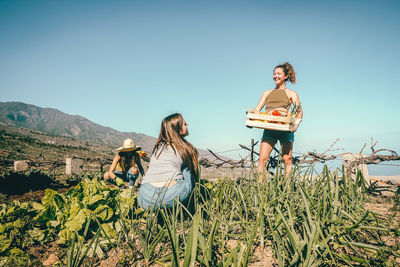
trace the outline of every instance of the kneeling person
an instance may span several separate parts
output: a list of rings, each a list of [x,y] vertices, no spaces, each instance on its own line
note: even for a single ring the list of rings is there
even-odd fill
[[[137,152],[141,148],[135,145],[132,139],[129,138],[124,141],[122,146],[117,149],[118,153],[114,158],[113,162],[110,167],[110,168],[104,175],[104,180],[110,179],[114,179],[117,177],[121,178],[126,181],[129,181],[129,187],[133,187],[137,178],[139,174],[144,175],[144,170],[142,166],[140,156]]]
[[[198,165],[197,150],[184,137],[188,135],[188,128],[186,123],[181,114],[175,113],[163,119],[159,136],[152,153],[148,170],[143,178],[142,184],[138,196],[138,202],[141,208],[168,208],[173,207],[178,199],[182,202],[188,199],[194,187],[194,182],[198,177]]]

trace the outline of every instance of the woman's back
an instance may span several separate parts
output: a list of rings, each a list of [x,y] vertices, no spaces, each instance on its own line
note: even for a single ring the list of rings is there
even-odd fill
[[[138,203],[141,208],[158,208],[162,207],[171,208],[180,201],[184,203],[189,199],[194,187],[194,178],[197,178],[197,150],[183,138],[188,135],[188,128],[186,123],[181,114],[176,113],[166,117],[162,120],[159,137],[156,142],[147,172],[143,179],[142,185],[138,194]]]
[[[148,183],[159,182],[163,182],[180,179],[182,178],[182,172],[181,168],[183,162],[178,152],[176,152],[168,145],[164,145],[162,151],[156,153],[151,156],[149,167],[143,179],[142,184]]]

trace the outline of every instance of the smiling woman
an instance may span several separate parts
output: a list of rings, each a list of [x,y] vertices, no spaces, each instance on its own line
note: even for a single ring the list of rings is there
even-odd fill
[[[274,68],[273,77],[274,82],[276,85],[275,89],[271,90],[266,90],[263,94],[257,106],[253,111],[255,113],[259,113],[261,109],[265,106],[265,111],[268,115],[281,116],[281,115],[285,116],[288,114],[288,110],[291,104],[293,104],[300,107],[296,116],[298,118],[302,118],[303,114],[298,95],[295,91],[291,90],[286,87],[286,82],[296,83],[296,74],[292,65],[287,62],[286,63],[279,65]],[[265,171],[267,162],[270,154],[277,141],[279,141],[282,147],[282,158],[286,166],[286,171],[290,171],[292,166],[292,159],[294,136],[294,132],[269,130],[264,130],[260,147],[260,155],[258,165],[258,173],[264,173]],[[260,175],[261,182],[265,176]]]

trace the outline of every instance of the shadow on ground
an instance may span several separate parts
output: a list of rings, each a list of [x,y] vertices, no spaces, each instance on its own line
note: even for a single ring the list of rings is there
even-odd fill
[[[13,195],[21,195],[30,191],[43,190],[46,188],[57,189],[65,187],[66,186],[57,181],[52,177],[42,173],[38,172],[32,172],[28,174],[21,173],[17,172],[12,172],[7,174],[6,174],[0,178],[0,193],[4,194]]]

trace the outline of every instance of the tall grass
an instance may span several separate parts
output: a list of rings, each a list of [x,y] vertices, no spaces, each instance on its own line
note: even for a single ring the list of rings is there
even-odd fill
[[[380,236],[390,234],[391,229],[386,227],[382,217],[365,209],[364,205],[368,187],[360,172],[354,179],[340,174],[338,170],[331,172],[326,166],[320,175],[315,176],[312,168],[302,169],[296,166],[289,176],[278,171],[275,176],[259,184],[255,174],[250,173],[248,177],[238,181],[228,177],[220,179],[213,184],[203,181],[197,184],[188,208],[180,203],[174,208],[155,211],[145,211],[140,219],[121,215],[122,234],[116,246],[123,250],[136,250],[136,253],[127,253],[128,257],[120,260],[130,264],[150,265],[154,263],[176,266],[246,266],[255,260],[255,248],[262,252],[266,246],[272,245],[275,263],[281,266],[328,266],[353,265],[372,266],[393,264],[393,258],[399,257],[399,250],[384,243]],[[132,246],[138,239],[140,246]]]

